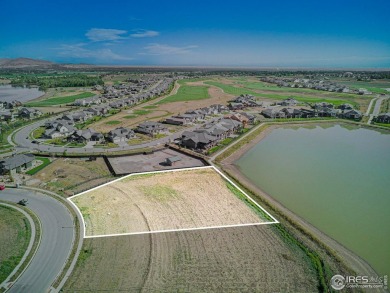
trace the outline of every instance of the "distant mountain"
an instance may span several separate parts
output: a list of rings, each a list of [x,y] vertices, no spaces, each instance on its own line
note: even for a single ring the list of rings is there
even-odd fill
[[[35,59],[27,58],[0,58],[0,68],[13,68],[34,67],[51,67],[56,64],[56,63],[44,60]]]

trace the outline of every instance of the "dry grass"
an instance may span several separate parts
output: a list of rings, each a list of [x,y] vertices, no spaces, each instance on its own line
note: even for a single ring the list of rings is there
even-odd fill
[[[102,158],[99,158],[95,161],[88,161],[80,159],[61,158],[53,161],[53,162],[40,172],[33,176],[33,179],[37,179],[40,180],[33,185],[35,186],[63,194],[70,194],[79,192],[96,186],[105,182],[111,178],[111,174],[107,166]]]
[[[203,169],[132,176],[86,193],[73,199],[82,212],[87,223],[86,235],[98,235],[180,229],[241,224],[256,223],[264,221],[247,205],[230,191],[227,187],[226,181],[212,168]]]
[[[283,241],[275,232],[272,226],[256,226],[164,233],[84,239],[82,256],[68,281],[63,288],[63,292],[95,292],[99,291],[110,292],[317,292],[317,279],[308,259],[301,251]]]

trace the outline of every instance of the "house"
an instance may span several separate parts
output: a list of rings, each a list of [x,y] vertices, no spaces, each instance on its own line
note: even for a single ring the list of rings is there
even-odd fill
[[[161,123],[151,121],[147,121],[140,124],[135,128],[135,132],[137,132],[153,136],[153,135],[160,134],[166,134],[168,133],[168,129]]]
[[[26,119],[33,119],[39,117],[44,114],[42,112],[36,109],[32,108],[31,108],[24,107],[20,109],[18,113],[19,117]]]
[[[133,130],[128,128],[119,127],[109,132],[106,137],[108,141],[115,143],[124,142],[128,141],[130,139],[135,137],[135,134]]]
[[[166,162],[166,165],[170,166],[174,166],[177,162],[181,161],[181,157],[179,156],[173,156],[175,157],[170,157],[166,159],[165,164]]]
[[[0,114],[1,120],[8,121],[8,122],[13,121],[15,120],[17,116],[14,112],[7,110],[3,111],[1,111]]]
[[[74,113],[72,116],[73,120],[76,122],[84,122],[89,119],[89,114],[82,111],[80,112]]]
[[[337,111],[331,107],[320,107],[315,109],[316,115],[316,116],[321,117],[336,117],[337,113]]]
[[[317,117],[318,115],[318,113],[317,112],[313,110],[305,109],[301,108],[300,110],[300,114],[302,118],[308,118]]]
[[[54,120],[56,121],[46,122],[45,125],[46,129],[43,135],[44,138],[52,139],[54,138],[63,137],[69,135],[75,131],[75,128],[72,121],[62,120]]]
[[[301,110],[293,108],[283,108],[281,111],[285,114],[285,118],[300,118],[301,116]]]
[[[230,102],[228,107],[230,108],[228,109],[235,110],[241,110],[245,108],[245,105],[243,103],[231,102]]]
[[[282,106],[296,106],[298,103],[298,101],[293,98],[288,98],[284,100],[279,103],[278,104]]]
[[[90,141],[101,142],[104,140],[104,136],[100,133],[97,132],[92,129],[88,128],[88,129],[81,130],[77,130],[72,133],[68,138],[68,141],[73,141],[81,143],[86,143]]]
[[[33,154],[21,154],[17,155],[14,155],[5,159],[0,160],[0,174],[6,174],[10,173],[11,175],[13,174],[22,172],[24,168],[25,169],[32,167],[33,162],[35,158]]]
[[[174,125],[184,125],[188,123],[188,121],[183,117],[177,117],[171,116],[173,117],[167,118],[165,119],[164,123]]]
[[[206,116],[206,113],[203,111],[199,109],[195,109],[197,110],[189,110],[185,112],[185,114],[192,115],[193,118],[197,120],[204,120]]]
[[[354,107],[350,104],[346,103],[341,105],[338,107],[338,108],[344,111],[345,110],[352,110],[353,108]]]
[[[390,123],[390,113],[383,113],[379,114],[375,119],[375,122],[380,123]]]
[[[321,109],[326,108],[333,109],[334,107],[334,105],[330,103],[324,102],[317,102],[319,103],[315,103],[314,108],[315,109]]]
[[[248,124],[252,124],[252,125],[256,123],[257,121],[257,116],[249,113],[243,112],[239,113],[244,116],[248,119]]]
[[[273,118],[271,119],[278,118],[285,118],[286,116],[286,114],[284,112],[277,108],[266,108],[268,109],[264,109],[261,113],[264,117],[269,118]]]
[[[361,115],[360,111],[356,110],[347,110],[345,111],[341,114],[342,119],[343,118],[348,119],[360,120],[362,117],[362,113]]]
[[[234,114],[226,115],[225,114],[224,118],[232,119],[239,122],[244,126],[248,124],[249,122],[249,120],[247,116],[240,113],[232,113]]]
[[[181,139],[180,140],[180,144],[185,147],[192,149],[207,149],[213,146],[218,142],[218,138],[216,136],[210,135],[204,132],[195,132],[185,131],[182,135]]]

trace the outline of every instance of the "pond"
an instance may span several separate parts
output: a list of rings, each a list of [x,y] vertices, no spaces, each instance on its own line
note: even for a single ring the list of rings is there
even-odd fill
[[[295,213],[363,258],[380,274],[390,274],[390,131],[380,131],[347,124],[343,125],[328,124],[324,126],[313,126],[309,127],[295,126],[280,127],[274,130],[239,159],[235,163],[242,173],[257,186]]]

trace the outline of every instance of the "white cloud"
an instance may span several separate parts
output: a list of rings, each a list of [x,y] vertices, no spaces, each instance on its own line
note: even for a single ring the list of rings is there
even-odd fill
[[[104,41],[114,41],[122,39],[126,38],[121,35],[128,33],[127,32],[126,30],[110,29],[104,29],[92,28],[85,34],[88,39],[95,42]]]
[[[159,32],[151,30],[135,30],[135,32],[129,36],[136,38],[137,38],[154,37],[159,35]]]
[[[193,45],[181,47],[177,47],[164,44],[153,43],[143,48],[147,51],[139,54],[148,55],[170,55],[187,54],[192,52],[192,49],[199,47],[194,45]]]
[[[89,59],[93,59],[97,61],[102,61],[106,62],[111,61],[126,61],[133,60],[134,58],[123,56],[113,52],[111,49],[106,48],[93,50],[91,49],[85,48],[86,44],[84,43],[78,43],[80,44],[65,45],[67,44],[62,45],[58,48],[60,56],[76,58],[80,58],[81,59],[85,58]]]

